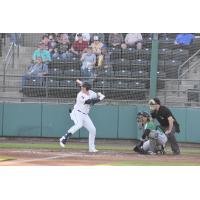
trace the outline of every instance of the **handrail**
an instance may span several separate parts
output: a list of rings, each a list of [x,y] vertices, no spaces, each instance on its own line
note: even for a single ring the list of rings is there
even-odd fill
[[[10,47],[7,54],[6,55],[4,62],[3,75],[3,92],[5,92],[5,84],[6,72],[8,65],[9,65],[12,58],[13,56],[13,63],[12,64],[14,68],[14,43],[11,43]]]
[[[12,42],[5,57],[4,61],[3,76],[3,86],[4,86],[3,90],[5,93],[5,81],[7,68],[9,65],[12,59],[12,68],[14,68],[15,60],[15,46],[14,42]],[[22,35],[20,32],[19,35],[17,39],[18,40],[17,45],[17,55],[19,58],[19,41]]]
[[[196,52],[189,58],[183,63],[179,66],[178,71],[178,80],[180,76],[180,71],[186,63],[187,63],[197,55],[200,51],[200,49]]]
[[[188,72],[192,69],[198,64],[200,63],[200,60],[199,60],[193,64],[185,71],[178,77],[181,78]]]

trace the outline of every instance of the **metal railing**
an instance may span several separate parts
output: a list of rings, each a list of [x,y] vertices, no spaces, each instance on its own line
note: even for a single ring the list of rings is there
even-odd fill
[[[199,63],[200,65],[200,59],[199,59],[196,61],[191,65],[189,64],[192,62],[192,58],[193,59],[200,53],[200,49],[197,51],[189,58],[183,63],[179,66],[178,71],[178,79],[177,84],[178,90],[179,92],[180,88],[181,81],[186,73],[187,73],[197,66]],[[186,69],[181,75],[181,72],[186,65],[187,65],[188,69]],[[180,95],[178,91],[178,96]]]
[[[11,64],[12,68],[14,68],[15,64],[15,46],[14,42],[12,42],[5,57],[3,67],[3,90],[5,93],[5,88],[6,74],[8,66]],[[17,56],[19,59],[19,42],[21,38],[22,34],[20,33],[17,39],[18,40],[17,47]]]
[[[178,71],[178,79],[182,78],[183,76],[193,68],[195,68],[193,67],[197,64],[195,63],[192,65],[191,66],[189,65],[192,59],[200,53],[200,49],[196,52],[189,58],[183,63],[179,66]],[[186,70],[181,74],[181,70],[183,69],[186,64],[188,64],[188,69]]]

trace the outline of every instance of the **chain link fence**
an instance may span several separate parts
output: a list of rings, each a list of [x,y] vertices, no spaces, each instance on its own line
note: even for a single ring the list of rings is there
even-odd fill
[[[16,34],[15,37],[10,34],[5,34],[1,39],[0,76],[0,99],[3,101],[38,102],[65,102],[69,103],[74,102],[77,93],[80,89],[76,83],[76,79],[90,82],[94,91],[101,92],[106,95],[105,103],[131,103],[135,104],[148,102],[150,86],[150,74],[152,34],[129,34],[123,33],[111,34],[107,33],[73,34],[66,34],[43,33],[39,34]],[[179,44],[175,44],[176,34],[159,34],[158,68],[157,73],[157,95],[164,104],[187,106],[198,106],[199,97],[199,55],[192,56],[200,49],[200,40],[197,33],[192,43],[188,45]],[[11,46],[11,62],[6,62],[6,57]]]

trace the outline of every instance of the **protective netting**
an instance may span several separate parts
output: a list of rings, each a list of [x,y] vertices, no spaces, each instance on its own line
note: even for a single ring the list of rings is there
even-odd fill
[[[18,35],[13,39],[9,34],[1,40],[2,68],[0,79],[4,98],[18,98],[24,101],[36,100],[73,102],[77,93],[80,89],[76,83],[76,79],[90,82],[94,91],[98,91],[104,93],[108,102],[127,102],[146,103],[149,99],[151,55],[152,39],[153,34],[135,34],[119,33],[115,34],[103,33],[95,33],[85,34],[69,33],[61,34],[48,33],[44,34],[26,34]],[[175,43],[177,34],[159,34],[158,66],[157,75],[157,95],[166,103],[174,100],[175,104],[177,100],[181,98],[182,103],[188,103],[187,91],[182,84],[183,82],[178,81],[186,68],[190,67],[191,63],[186,62],[192,55],[200,49],[200,39],[197,37],[192,39],[191,44]],[[14,45],[13,50],[15,58],[10,60],[16,62],[13,64],[12,62],[8,63],[6,70],[2,70],[5,66],[3,61],[6,56],[9,49],[9,45],[5,46],[11,41]],[[41,70],[36,69],[39,64]]]

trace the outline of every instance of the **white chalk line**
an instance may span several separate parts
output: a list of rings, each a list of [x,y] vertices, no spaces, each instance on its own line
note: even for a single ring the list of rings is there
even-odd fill
[[[53,160],[63,158],[78,156],[83,156],[83,154],[81,153],[71,153],[66,155],[62,155],[64,154],[60,155],[47,157],[38,158],[23,160],[13,160],[2,162],[2,164],[5,163],[3,164],[7,163],[11,164],[26,163],[35,162],[42,161]]]

